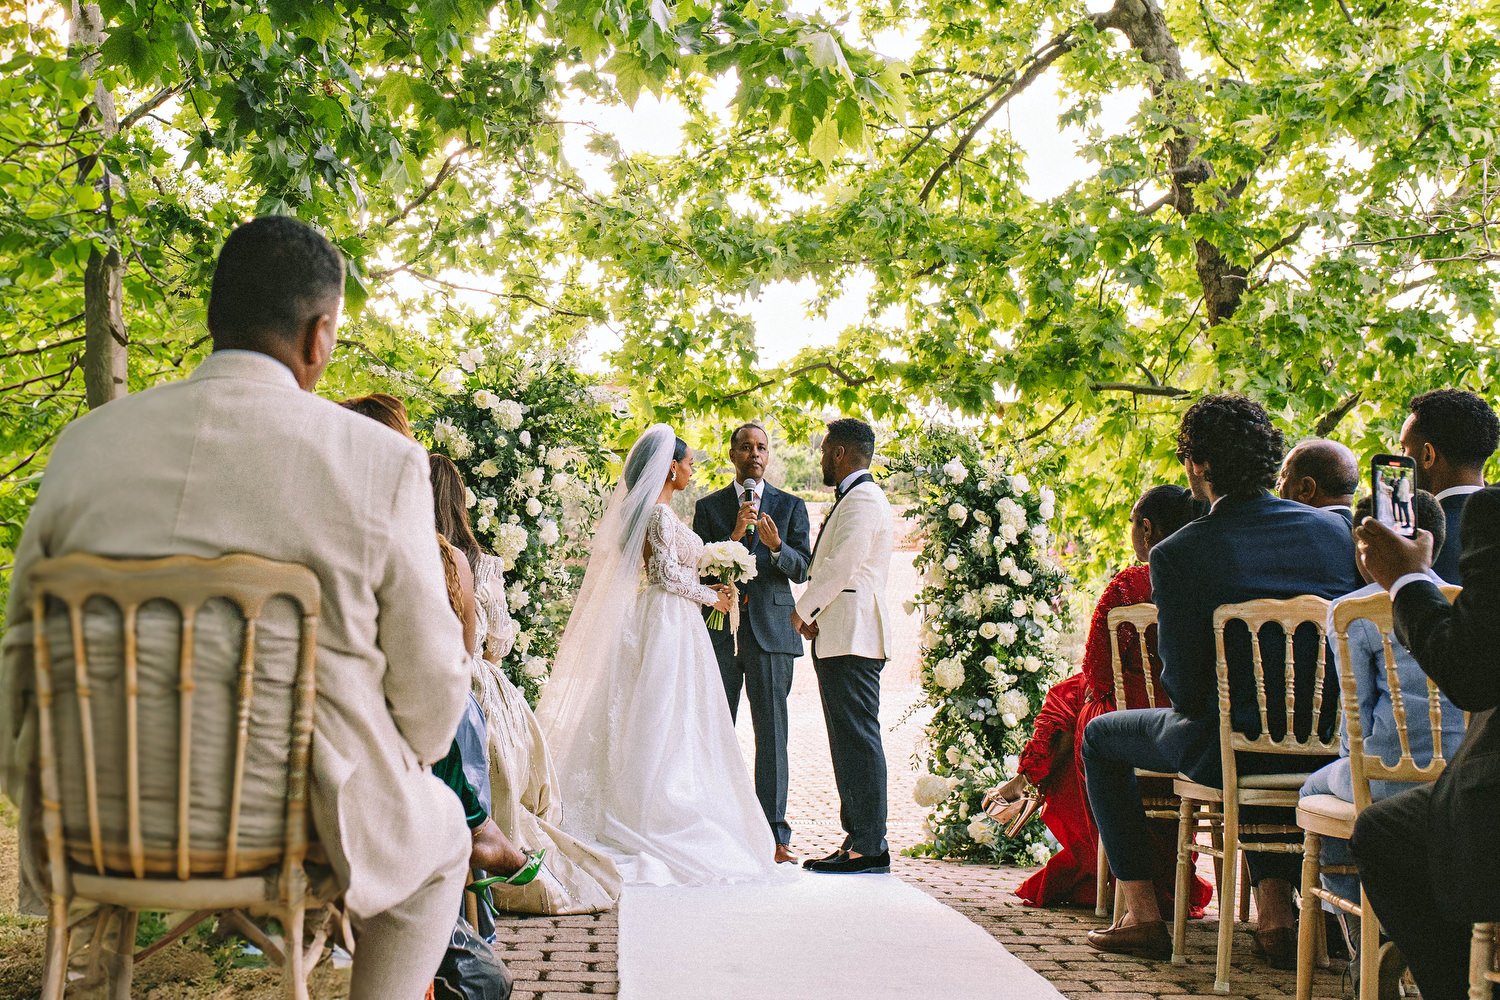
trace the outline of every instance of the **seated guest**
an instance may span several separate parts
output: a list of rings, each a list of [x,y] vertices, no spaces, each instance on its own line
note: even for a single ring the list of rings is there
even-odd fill
[[[1212,510],[1155,547],[1150,554],[1151,581],[1158,612],[1162,680],[1174,708],[1115,711],[1094,719],[1085,730],[1083,751],[1089,800],[1115,876],[1122,885],[1127,910],[1110,929],[1090,932],[1089,943],[1098,949],[1155,958],[1169,958],[1172,944],[1152,885],[1152,852],[1134,769],[1184,773],[1199,783],[1217,786],[1222,782],[1213,615],[1220,605],[1265,598],[1283,599],[1308,594],[1332,599],[1354,590],[1353,545],[1344,522],[1313,509],[1269,494],[1282,458],[1282,437],[1260,405],[1240,396],[1209,395],[1194,404],[1183,417],[1177,446],[1195,496],[1211,502]],[[1296,855],[1258,852],[1247,854],[1258,903],[1257,947],[1277,968],[1295,968],[1293,886],[1300,873]],[[1251,737],[1260,733],[1250,635],[1243,625],[1227,630],[1232,725]],[[1307,758],[1254,754],[1241,761],[1241,773],[1278,773],[1305,770]],[[1245,824],[1292,823],[1288,810],[1242,808]],[[1297,641],[1294,670],[1311,674],[1320,656],[1317,642]],[[1280,639],[1262,644],[1268,671],[1284,668]],[[1336,706],[1332,698],[1320,726],[1331,734]],[[1274,709],[1269,720],[1274,732],[1293,722]],[[1311,715],[1311,698],[1299,699],[1298,718]]]
[[[1426,572],[1434,543],[1424,532],[1409,541],[1368,518],[1357,532],[1361,562],[1372,579],[1392,592],[1395,636],[1458,709],[1473,713],[1466,738],[1438,780],[1372,804],[1358,818],[1351,846],[1364,887],[1383,926],[1406,959],[1424,1000],[1462,1000],[1466,995],[1472,923],[1500,921],[1500,853],[1495,850],[1500,818],[1500,652],[1500,488],[1490,487],[1469,496],[1463,514],[1460,564],[1465,587],[1451,606]]]
[[[1360,477],[1359,465],[1352,451],[1340,443],[1325,439],[1312,439],[1298,443],[1288,452],[1279,472],[1275,489],[1280,498],[1339,514],[1348,525],[1352,523],[1352,505]]]
[[[1434,494],[1445,511],[1447,522],[1446,540],[1436,550],[1432,568],[1442,580],[1462,586],[1460,522],[1467,499],[1485,486],[1483,467],[1500,442],[1500,420],[1487,402],[1475,393],[1456,389],[1441,389],[1419,395],[1410,401],[1410,413],[1401,430],[1400,443],[1403,453],[1416,461],[1416,487]]]
[[[1351,623],[1348,639],[1349,661],[1343,661],[1338,644],[1333,641],[1333,609],[1344,601],[1363,598],[1385,591],[1378,583],[1372,583],[1335,602],[1330,610],[1328,629],[1339,674],[1352,671],[1357,685],[1360,726],[1367,754],[1378,754],[1388,765],[1398,762],[1401,752],[1384,652],[1384,638],[1372,621],[1360,620]],[[1408,721],[1409,748],[1417,766],[1425,766],[1431,761],[1433,746],[1426,696],[1426,677],[1408,651],[1398,643],[1392,646]],[[1354,802],[1349,752],[1349,734],[1344,730],[1340,758],[1311,775],[1301,790],[1301,795],[1331,794],[1346,801]],[[1440,548],[1446,532],[1445,514],[1433,495],[1418,491],[1413,502],[1417,527],[1432,534],[1435,548]],[[1446,697],[1442,697],[1443,756],[1451,758],[1462,740],[1465,729],[1463,715]],[[1346,840],[1324,837],[1321,855],[1323,864],[1345,866],[1353,864]],[[1357,904],[1359,883],[1354,875],[1323,874],[1323,886]],[[1383,799],[1411,787],[1407,782],[1371,781],[1372,799]],[[1372,514],[1372,499],[1366,496],[1354,511],[1356,524]]]
[[[1044,906],[1062,902],[1095,904],[1098,835],[1088,809],[1078,733],[1094,718],[1117,708],[1107,616],[1112,609],[1151,601],[1150,574],[1145,563],[1151,548],[1199,515],[1189,490],[1176,485],[1160,485],[1145,492],[1131,510],[1129,520],[1131,542],[1138,565],[1121,570],[1106,586],[1093,613],[1080,671],[1050,688],[1035,722],[1033,734],[1021,753],[1018,775],[986,795],[985,808],[1012,836],[1040,800],[1042,820],[1058,841],[1062,849],[1015,891],[1030,906]],[[1128,629],[1121,634],[1121,657],[1129,703],[1139,706],[1148,704],[1137,635]],[[1153,833],[1161,905],[1170,907],[1175,861],[1175,822]],[[1200,916],[1212,896],[1212,884],[1198,876],[1190,905],[1194,916]],[[1156,691],[1161,691],[1154,642],[1148,642]],[[1028,787],[1036,789],[1034,795],[1022,795]]]
[[[40,559],[81,551],[112,557],[216,556],[239,552],[308,565],[321,582],[315,717],[310,774],[311,818],[344,894],[358,940],[349,990],[352,998],[421,997],[444,954],[462,892],[470,841],[457,800],[425,768],[447,753],[466,698],[469,676],[461,629],[446,606],[423,449],[313,394],[336,343],[345,274],[342,256],[319,232],[290,217],[264,217],[230,233],[219,255],[206,312],[214,350],[187,379],[124,396],[74,422],[57,442],[17,551],[4,644],[0,768],[22,810],[22,902],[28,911],[40,903],[36,717],[30,632],[19,627],[30,615],[29,569]],[[100,942],[98,950],[131,955],[133,921],[115,921],[126,939]],[[125,961],[109,995],[129,995],[130,962]]]
[[[618,898],[622,881],[613,861],[562,831],[559,826],[563,804],[558,795],[551,757],[535,717],[524,696],[499,665],[516,637],[516,625],[506,609],[503,571],[499,558],[482,549],[469,526],[462,473],[448,457],[436,454],[429,457],[438,529],[472,571],[475,585],[467,591],[471,608],[467,616],[484,654],[471,656],[474,690],[488,725],[485,784],[492,817],[511,838],[546,852],[545,876],[526,882],[495,883],[489,891],[497,906],[506,911],[557,915],[595,912],[610,909]]]

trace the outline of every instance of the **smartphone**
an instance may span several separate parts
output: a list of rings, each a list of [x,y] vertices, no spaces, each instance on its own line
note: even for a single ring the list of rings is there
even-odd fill
[[[1403,455],[1379,454],[1371,460],[1371,488],[1376,519],[1402,536],[1411,537],[1416,533],[1414,496],[1416,491],[1414,459]]]

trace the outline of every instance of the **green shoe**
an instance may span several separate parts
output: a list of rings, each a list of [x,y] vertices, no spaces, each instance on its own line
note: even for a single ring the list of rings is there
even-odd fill
[[[546,849],[540,849],[527,855],[527,861],[520,869],[508,876],[498,875],[474,881],[465,890],[478,894],[495,884],[501,884],[518,887],[531,883],[542,870]]]

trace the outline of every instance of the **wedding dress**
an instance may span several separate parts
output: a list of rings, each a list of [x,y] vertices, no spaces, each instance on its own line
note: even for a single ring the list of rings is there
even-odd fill
[[[626,462],[626,476],[596,534],[594,553],[537,714],[553,750],[564,807],[563,828],[580,839],[599,845],[616,862],[627,884],[692,885],[791,878],[774,864],[774,839],[754,793],[750,775],[738,745],[701,607],[717,599],[713,590],[697,582],[702,542],[666,505],[654,503],[665,480],[675,435],[659,424],[643,435]],[[643,552],[650,544],[643,587],[639,578]]]

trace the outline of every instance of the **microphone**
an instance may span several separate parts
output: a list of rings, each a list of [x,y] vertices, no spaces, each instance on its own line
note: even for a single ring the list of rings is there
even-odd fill
[[[741,502],[753,504],[755,495],[754,490],[758,484],[757,480],[751,478],[744,481],[744,489]],[[754,535],[756,532],[756,522],[753,520],[746,525],[746,535]]]

